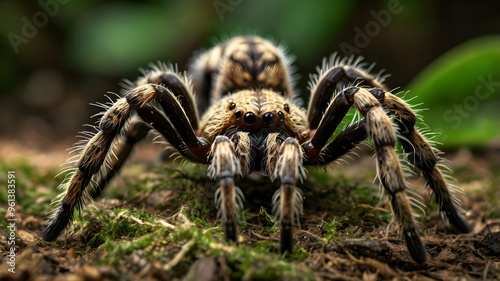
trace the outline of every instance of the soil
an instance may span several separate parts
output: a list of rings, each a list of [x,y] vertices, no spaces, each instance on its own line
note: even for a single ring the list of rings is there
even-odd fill
[[[421,222],[423,226],[421,236],[429,254],[427,264],[417,264],[411,259],[405,246],[387,223],[379,224],[367,222],[359,225],[340,225],[339,236],[343,239],[334,239],[328,243],[324,243],[324,219],[340,211],[319,209],[321,197],[308,190],[301,222],[301,229],[296,232],[295,241],[308,253],[307,257],[296,262],[298,268],[309,268],[317,280],[500,280],[500,220],[498,216],[498,205],[492,207],[490,202],[500,202],[499,150],[492,148],[486,151],[473,153],[466,149],[446,154],[466,195],[463,199],[463,206],[466,211],[466,217],[474,231],[469,234],[458,234],[441,221],[438,212],[432,210]],[[0,280],[207,280],[230,280],[230,272],[236,270],[228,265],[224,256],[198,256],[182,262],[182,268],[172,272],[165,270],[164,266],[144,255],[142,250],[132,252],[121,265],[102,265],[94,262],[105,254],[99,248],[91,249],[86,244],[97,231],[91,224],[75,236],[49,243],[40,238],[46,217],[25,215],[19,204],[16,210],[16,273],[10,273],[7,255],[9,250],[7,229],[0,229],[0,248],[2,252],[0,267]],[[66,155],[56,154],[52,157],[45,156],[63,146],[42,152],[3,142],[1,152],[8,160],[20,158],[31,159],[32,165],[41,169],[57,166]],[[257,241],[269,241],[279,245],[279,233],[271,234],[264,232],[257,218],[247,223],[249,227],[244,230],[245,240],[242,244],[251,244]],[[342,171],[349,177],[365,173],[373,173],[374,169],[371,156],[362,156]],[[95,200],[95,206],[105,210],[115,207],[136,208],[137,202],[104,197]],[[140,165],[144,162],[149,163],[159,151],[143,144],[140,155],[130,161],[129,166]],[[163,252],[174,257],[190,246],[185,243],[161,245]],[[178,210],[174,208],[157,209],[151,208],[164,221],[175,223],[173,217]],[[164,190],[159,200],[169,200],[177,195]],[[379,206],[364,206],[369,211],[387,211]],[[424,181],[414,179],[411,184],[422,187]],[[212,225],[216,225],[215,216],[206,219]],[[245,205],[260,204],[248,198]],[[152,196],[144,202],[153,202],[157,200]],[[114,185],[123,184],[122,180],[117,180]],[[252,275],[245,272],[243,277]],[[494,201],[490,196],[498,196]],[[421,192],[428,199],[429,195]]]

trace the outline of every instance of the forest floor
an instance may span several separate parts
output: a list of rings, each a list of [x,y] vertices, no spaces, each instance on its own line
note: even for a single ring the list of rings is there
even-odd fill
[[[63,145],[42,151],[0,140],[0,191],[0,249],[2,253],[0,268],[0,280],[367,280],[500,280],[500,153],[497,147],[474,153],[465,149],[447,153],[448,166],[453,169],[459,185],[466,193],[461,197],[466,218],[474,231],[469,234],[458,234],[441,220],[436,204],[424,187],[424,180],[413,176],[409,181],[424,199],[428,210],[417,219],[422,226],[420,234],[430,256],[426,264],[417,264],[412,260],[404,243],[391,225],[391,212],[387,193],[381,199],[378,187],[372,183],[376,171],[371,155],[365,154],[334,170],[310,170],[307,179],[299,185],[305,196],[300,228],[295,231],[295,249],[293,254],[285,256],[279,254],[280,231],[271,213],[271,197],[280,184],[257,174],[236,181],[246,198],[241,216],[239,245],[226,243],[219,223],[213,197],[218,184],[206,178],[206,167],[158,161],[158,149],[145,144],[141,145],[121,173],[99,197],[77,216],[70,232],[54,242],[46,242],[40,238],[51,200],[58,195],[57,186],[65,176],[57,176],[60,163],[65,161],[66,154]],[[15,230],[10,227],[8,202],[8,170],[15,176]],[[15,262],[11,264],[9,237],[13,232],[15,236]]]

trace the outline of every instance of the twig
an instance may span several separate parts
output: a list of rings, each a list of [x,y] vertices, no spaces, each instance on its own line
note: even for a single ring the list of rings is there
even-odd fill
[[[191,249],[195,242],[195,240],[194,238],[190,240],[185,244],[183,245],[181,249],[173,259],[162,268],[166,271],[169,271],[179,263],[189,251]]]
[[[124,215],[124,212],[121,213],[117,215],[119,216],[116,217],[122,217],[132,221],[141,225],[145,225],[153,227],[156,227],[157,225],[147,222],[143,221],[142,220],[131,215],[130,216]],[[173,230],[175,230],[175,226],[166,222],[162,220],[157,220],[161,225],[161,226],[169,228]]]
[[[299,230],[296,232],[303,234],[304,234],[310,237],[315,239],[315,240],[319,242],[323,242],[323,239],[320,237],[312,233],[305,230]]]
[[[488,271],[490,266],[491,261],[488,261],[488,263],[486,265],[482,275],[482,280],[486,280]]]
[[[388,264],[379,261],[371,258],[367,258],[363,259],[362,258],[358,259],[353,256],[349,251],[346,251],[346,253],[349,257],[349,258],[358,263],[370,266],[373,268],[377,269],[377,272],[382,275],[386,277],[391,277],[399,275],[389,267]]]
[[[202,231],[203,235],[204,234],[210,231],[218,229],[218,227],[211,227],[213,228],[209,228]]]
[[[141,225],[147,225],[153,227],[157,226],[148,222],[145,222],[141,220],[140,219],[133,216],[129,216],[131,217],[126,217],[137,223]]]
[[[390,213],[390,211],[384,208],[374,207],[370,205],[366,204],[358,204],[357,207],[369,208],[370,209],[383,212],[386,213]]]
[[[278,240],[267,236],[264,236],[253,230],[250,230],[250,233],[256,237],[262,240]]]
[[[160,225],[167,228],[174,230],[177,228],[173,225],[161,219],[159,219],[157,220]]]

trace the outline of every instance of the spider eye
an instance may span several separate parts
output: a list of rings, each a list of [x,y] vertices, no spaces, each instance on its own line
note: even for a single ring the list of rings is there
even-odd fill
[[[285,120],[285,116],[284,113],[278,110],[277,113],[278,116],[280,121],[283,122]]]
[[[264,123],[268,124],[269,125],[274,123],[275,119],[274,114],[270,112],[268,112],[263,115],[263,119]]]
[[[244,118],[244,122],[249,125],[253,124],[256,120],[256,117],[254,113],[250,112],[249,112],[245,114]]]
[[[244,113],[240,110],[236,110],[234,114],[234,116],[238,119],[240,119],[243,114]]]
[[[288,104],[284,104],[284,109],[288,114],[290,112],[290,108]]]
[[[229,108],[229,110],[231,110],[235,109],[236,105],[235,103],[230,103]]]

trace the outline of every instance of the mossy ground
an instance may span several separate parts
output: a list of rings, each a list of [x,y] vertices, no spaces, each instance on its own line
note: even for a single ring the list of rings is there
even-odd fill
[[[77,215],[71,231],[55,242],[47,243],[40,238],[46,213],[50,210],[50,201],[58,194],[57,187],[62,177],[54,178],[58,171],[57,166],[41,168],[26,158],[0,160],[1,171],[16,170],[16,195],[17,241],[16,274],[7,272],[8,265],[4,254],[0,267],[0,279],[27,280],[311,280],[335,280],[436,279],[449,280],[459,278],[495,279],[500,277],[499,223],[500,209],[498,162],[493,162],[482,156],[460,153],[452,156],[459,160],[452,162],[462,187],[467,191],[463,201],[468,220],[474,228],[474,234],[458,235],[441,222],[435,204],[428,203],[427,214],[419,218],[423,227],[422,236],[431,258],[426,265],[418,265],[412,261],[403,243],[390,228],[391,215],[387,196],[380,198],[379,190],[372,183],[374,173],[373,166],[358,163],[371,163],[370,157],[364,157],[353,166],[335,171],[309,170],[308,179],[300,185],[305,197],[300,229],[295,232],[296,245],[294,254],[284,256],[279,254],[279,229],[271,214],[271,198],[279,184],[257,174],[237,181],[237,185],[244,191],[246,198],[240,229],[239,245],[225,242],[221,227],[216,220],[216,212],[213,196],[218,184],[207,178],[205,168],[186,164],[149,162],[134,163],[126,166],[121,175],[104,192],[101,197]],[[0,192],[0,248],[3,254],[8,251],[6,220],[7,191],[3,187]],[[423,181],[412,180],[417,189],[422,190]],[[1,172],[0,182],[6,182],[6,172]]]

